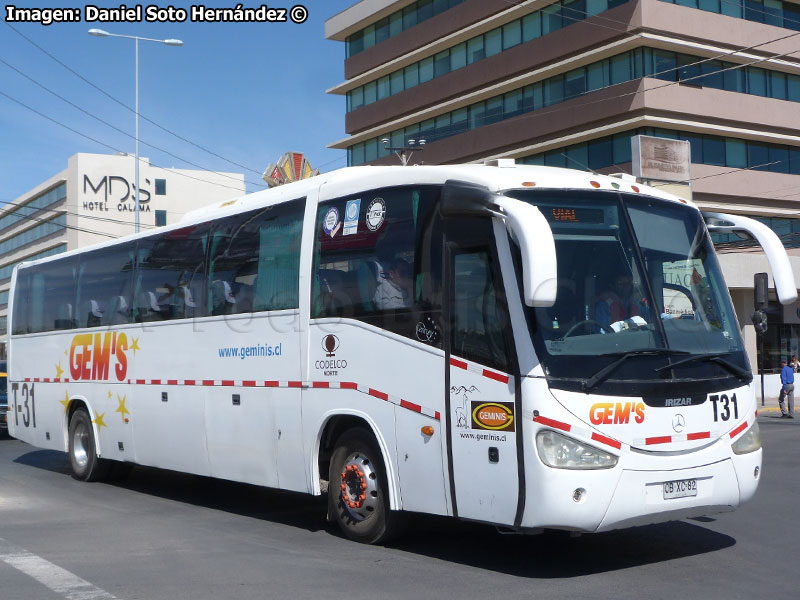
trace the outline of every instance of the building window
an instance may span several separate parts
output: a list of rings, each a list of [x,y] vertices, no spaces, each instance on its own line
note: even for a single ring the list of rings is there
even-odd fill
[[[155,225],[161,227],[167,225],[167,210],[155,210]]]
[[[745,2],[725,0],[695,0],[662,0],[662,1],[725,15],[740,19],[762,23],[794,30],[800,30],[800,9],[794,4],[780,0],[749,0]]]
[[[437,15],[465,1],[465,0],[420,0],[380,20],[353,34],[346,39],[346,57],[351,57],[383,41],[392,37],[413,26]]]
[[[722,77],[705,67],[702,71],[686,67],[702,58],[653,48],[638,48],[541,81],[436,117],[436,127],[425,127],[425,139],[430,142],[539,109],[543,106],[551,106],[608,86],[636,79],[642,76],[676,82],[679,69],[684,71],[692,84],[742,93],[762,95],[783,100],[800,101],[800,75],[778,73],[774,78],[773,72],[749,66],[735,69],[733,63],[714,61],[716,69],[727,69]],[[749,144],[750,167],[772,163],[777,166],[761,166],[759,170],[799,173],[791,169],[800,168],[800,162],[795,166],[786,162],[783,152],[778,162],[771,160],[766,150],[762,151]],[[698,154],[693,154],[693,163],[735,165],[733,156],[724,158],[725,149],[709,137],[703,144],[704,161],[696,160]],[[420,123],[362,142],[368,147],[385,137],[407,139],[414,136]],[[354,145],[348,153],[349,167],[373,160],[368,153],[362,160],[360,151]],[[469,122],[466,128],[451,127],[459,120],[455,116],[456,112],[469,115]],[[426,78],[433,78],[433,58],[429,57]],[[522,108],[518,108],[517,99],[521,90],[523,95]],[[665,129],[663,136],[678,135]],[[695,145],[693,153],[701,150]],[[433,123],[434,119],[429,119],[424,123]],[[438,123],[447,124],[442,129]],[[480,44],[483,52],[483,37]],[[466,52],[471,52],[468,43]],[[736,77],[728,77],[732,72]]]
[[[470,39],[452,48],[441,52],[390,74],[392,81],[390,94],[383,95],[379,92],[376,97],[366,97],[364,87],[374,83],[373,81],[347,92],[347,112],[353,111],[390,95],[394,95],[428,80],[443,76],[452,71],[507,50],[542,35],[542,19],[546,20],[544,33],[549,33],[587,18],[585,0],[561,0],[542,9]],[[598,13],[613,7],[608,0],[596,0]],[[408,69],[424,74],[420,77],[415,74],[409,82]],[[403,86],[403,76],[405,70],[405,83]],[[630,0],[621,0],[620,5]]]
[[[155,194],[160,196],[166,195],[166,179],[155,179]]]

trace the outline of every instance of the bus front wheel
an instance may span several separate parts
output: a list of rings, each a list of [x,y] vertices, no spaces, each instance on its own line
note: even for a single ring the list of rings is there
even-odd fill
[[[398,533],[403,519],[401,513],[390,510],[387,479],[381,453],[372,435],[359,427],[344,432],[337,441],[330,463],[330,474],[328,494],[328,513],[338,524],[345,536],[355,541],[370,544],[386,542]]]
[[[96,443],[89,413],[81,407],[72,416],[69,426],[69,453],[73,478],[83,481],[96,481],[104,479],[109,474],[110,466],[109,461],[98,458],[96,450]]]

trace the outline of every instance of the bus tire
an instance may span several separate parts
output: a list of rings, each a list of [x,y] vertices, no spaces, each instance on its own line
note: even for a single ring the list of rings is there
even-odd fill
[[[98,481],[104,479],[108,476],[111,465],[109,461],[101,459],[97,456],[95,439],[90,416],[84,408],[79,408],[73,414],[69,426],[69,454],[73,478],[82,481]]]
[[[403,514],[390,510],[387,479],[382,455],[371,433],[360,428],[346,430],[337,440],[330,462],[330,475],[328,493],[328,511],[331,518],[335,520],[346,537],[355,541],[368,544],[384,543],[397,535],[402,528]]]

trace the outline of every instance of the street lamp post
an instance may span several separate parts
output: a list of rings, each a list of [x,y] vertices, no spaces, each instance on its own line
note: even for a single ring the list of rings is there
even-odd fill
[[[183,41],[176,39],[167,39],[163,40],[150,38],[117,34],[113,34],[100,29],[91,29],[87,32],[91,35],[101,37],[115,37],[126,38],[135,40],[135,147],[135,181],[134,185],[135,221],[135,231],[137,234],[140,230],[140,208],[139,177],[139,102],[138,49],[140,40],[161,43],[171,46],[183,46]]]

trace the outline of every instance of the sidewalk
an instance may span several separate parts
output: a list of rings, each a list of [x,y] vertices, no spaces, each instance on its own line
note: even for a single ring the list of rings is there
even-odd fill
[[[763,406],[760,395],[760,389],[756,389],[756,395],[757,405],[759,413],[780,413],[780,410],[777,396],[773,397],[767,394]],[[798,399],[796,396],[795,400],[796,404]]]

